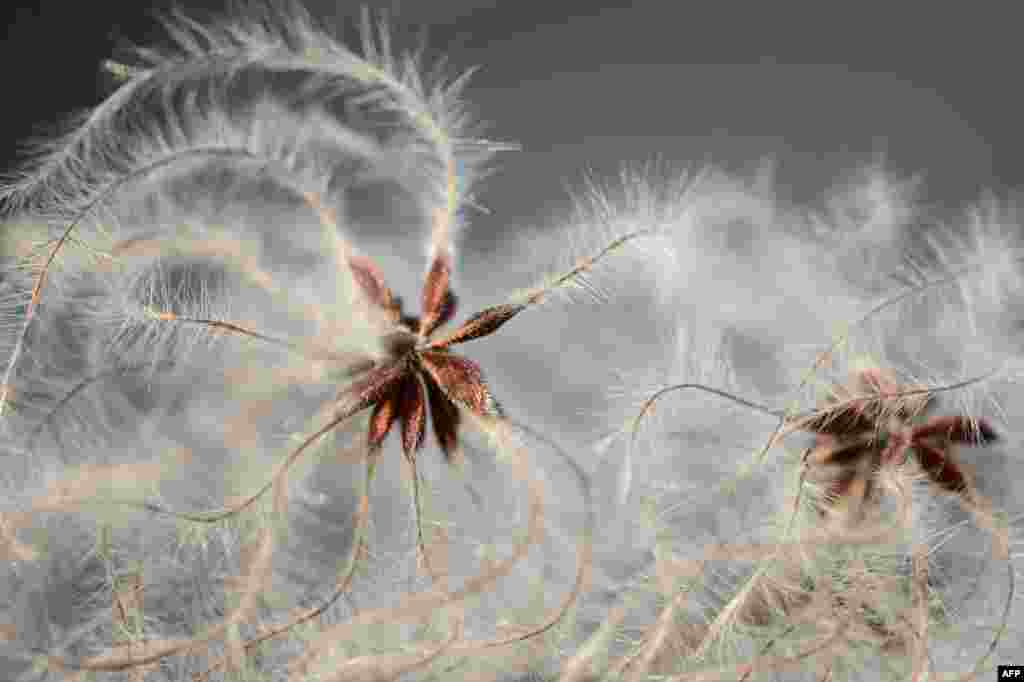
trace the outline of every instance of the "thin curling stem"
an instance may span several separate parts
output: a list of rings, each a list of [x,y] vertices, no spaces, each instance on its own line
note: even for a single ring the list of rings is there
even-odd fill
[[[609,254],[619,249],[629,242],[640,237],[656,234],[658,230],[650,229],[643,229],[631,232],[616,238],[609,243],[595,255],[583,258],[572,269],[557,277],[548,284],[529,293],[526,298],[527,305],[533,305],[541,302],[549,292],[565,285],[578,277],[582,274],[589,271]]]
[[[788,427],[778,435],[784,435],[790,431],[801,430],[806,426],[807,422],[849,405],[863,402],[867,400],[884,401],[918,395],[929,395],[957,390],[986,380],[998,374],[1004,369],[1002,365],[983,374],[950,384],[939,386],[889,393],[882,396],[871,394],[864,396],[855,396],[847,400],[838,402],[825,408],[809,411],[805,413],[790,416],[784,411],[778,412],[774,415],[784,418]],[[771,413],[771,411],[761,409],[762,412]]]
[[[274,547],[274,528],[265,528],[254,552],[251,564],[243,568],[243,582],[246,586],[239,606],[228,613],[224,620],[209,628],[197,637],[173,640],[160,640],[144,643],[142,654],[104,655],[73,661],[54,655],[38,647],[33,647],[28,650],[41,656],[46,665],[56,670],[71,670],[79,672],[94,671],[116,672],[142,667],[173,655],[189,652],[223,635],[232,626],[237,625],[254,608],[261,587],[265,589],[267,578],[272,568],[271,563]],[[287,477],[283,475],[271,482],[275,488],[274,501],[274,514],[277,519],[282,519],[286,513],[285,505]]]
[[[294,343],[255,331],[238,324],[222,320],[187,317],[178,315],[172,312],[162,312],[146,307],[145,312],[147,317],[156,321],[167,322],[177,322],[193,324],[212,328],[225,330],[239,335],[263,341],[275,346],[287,348],[291,350],[298,350],[299,346]]]
[[[24,347],[30,328],[42,299],[42,292],[47,280],[49,270],[58,253],[84,218],[103,202],[113,196],[116,191],[128,183],[185,159],[198,157],[221,158],[240,158],[255,160],[260,158],[247,150],[235,147],[197,147],[168,155],[132,171],[111,182],[74,213],[68,225],[50,251],[37,276],[21,329],[6,368],[0,388],[0,419],[4,416],[12,391],[11,384],[16,366],[24,351]]]
[[[52,424],[56,416],[79,394],[93,384],[106,378],[145,370],[152,367],[151,362],[133,365],[120,365],[97,372],[80,381],[73,387],[51,408],[47,414],[31,431],[26,442],[26,453],[31,456],[39,437],[45,427]],[[156,369],[170,369],[177,363],[169,360],[165,360],[157,364]],[[60,451],[61,460],[67,463],[64,453]]]
[[[152,503],[136,503],[132,506],[138,506],[155,513],[200,523],[212,524],[239,513],[250,506],[271,488],[276,480],[283,476],[294,463],[312,444],[367,407],[362,402],[358,402],[340,412],[329,422],[303,441],[287,458],[276,466],[269,480],[256,491],[235,505],[223,508],[200,513],[177,512]],[[374,463],[371,457],[371,468]]]
[[[354,515],[353,538],[345,564],[330,595],[318,606],[301,613],[284,624],[267,628],[260,634],[243,644],[243,650],[247,652],[263,642],[283,634],[304,623],[308,622],[324,613],[346,593],[351,585],[365,538],[366,525],[369,518],[369,492],[373,476],[375,457],[373,453],[368,453],[366,473],[360,491],[358,506]],[[223,667],[228,661],[227,657],[223,657],[208,668],[205,672],[195,674],[193,678],[194,682],[204,682],[208,680],[211,673]]]
[[[426,549],[423,533],[422,524],[422,505],[415,457],[407,455],[406,460],[410,467],[412,492],[417,534],[417,554],[419,559],[423,561],[423,566],[428,574],[435,580],[437,577],[432,568],[430,563],[429,554]]]
[[[198,325],[227,331],[242,336],[259,340],[275,346],[288,349],[306,357],[322,359],[333,361],[339,364],[345,364],[348,360],[345,354],[324,348],[310,347],[256,331],[242,325],[224,320],[180,316],[171,312],[160,312],[147,307],[145,311],[147,316],[154,320],[164,322],[175,322]],[[369,359],[356,362],[348,366],[345,375],[350,376],[369,369],[373,364]]]
[[[585,506],[585,518],[583,532],[579,547],[576,572],[573,587],[553,616],[540,626],[525,634],[486,643],[487,647],[503,646],[545,633],[560,621],[585,587],[586,570],[591,561],[593,548],[592,544],[595,525],[595,515],[590,482],[588,477],[576,461],[569,454],[550,438],[521,421],[505,417],[510,423],[549,446],[572,470]]]

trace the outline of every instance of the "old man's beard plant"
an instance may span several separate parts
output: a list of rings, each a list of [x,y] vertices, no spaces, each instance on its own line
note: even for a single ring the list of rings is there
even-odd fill
[[[175,48],[139,50],[135,62],[105,64],[121,83],[110,96],[39,153],[7,187],[2,313],[6,361],[0,395],[6,482],[0,529],[11,607],[0,606],[12,678],[210,679],[530,679],[939,679],[983,674],[1022,648],[1017,566],[1021,519],[1015,492],[1021,253],[1018,222],[984,205],[968,217],[966,230],[933,229],[922,243],[909,239],[916,209],[899,184],[876,168],[817,213],[785,207],[764,178],[749,184],[711,172],[695,176],[625,172],[621,188],[593,186],[576,219],[582,236],[565,268],[502,302],[487,300],[520,262],[476,263],[484,254],[455,250],[478,209],[472,192],[497,155],[517,145],[486,140],[463,100],[467,77],[446,80],[415,56],[396,56],[385,29],[364,23],[360,51],[345,49],[295,6],[272,5],[208,27],[177,16],[168,24]],[[552,249],[545,234],[509,238],[533,261]],[[601,306],[542,306],[562,292],[585,292]],[[602,496],[595,537],[590,478]],[[426,233],[425,260],[407,249]]]
[[[615,234],[542,283],[454,323],[467,296],[456,296],[458,229],[475,205],[470,190],[494,154],[516,146],[482,139],[460,96],[467,79],[427,75],[417,55],[394,56],[386,30],[364,18],[362,54],[350,51],[318,28],[297,6],[272,6],[208,27],[177,17],[168,23],[176,48],[138,51],[138,64],[109,64],[122,82],[112,95],[39,153],[5,194],[13,216],[6,237],[11,264],[4,272],[6,365],[0,400],[12,491],[4,511],[3,545],[21,601],[9,630],[25,675],[66,672],[208,678],[265,673],[269,679],[384,679],[407,673],[470,675],[523,667],[532,640],[554,637],[583,586],[592,526],[587,478],[554,439],[500,408],[479,364],[453,347],[500,332],[559,290],[578,288],[654,231],[644,227]],[[396,293],[410,284],[407,262],[388,243],[419,227],[429,235],[419,316],[414,318]],[[55,579],[29,580],[32,566],[77,546],[68,581],[79,599],[58,617],[39,607]],[[568,474],[557,505],[577,507],[576,524],[554,525],[544,516],[546,467]],[[399,481],[385,451],[395,424],[411,499],[384,494]],[[477,461],[486,456],[493,481],[471,480],[460,468],[467,432]],[[420,451],[448,462],[449,476],[422,489]],[[369,204],[377,211],[378,235],[357,217]],[[382,252],[380,261],[360,249],[358,236]],[[466,522],[445,518],[460,506]],[[438,448],[424,448],[430,430]]]

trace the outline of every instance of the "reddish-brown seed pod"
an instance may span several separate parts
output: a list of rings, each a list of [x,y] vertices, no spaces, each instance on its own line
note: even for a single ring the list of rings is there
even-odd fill
[[[371,449],[379,448],[386,437],[398,415],[399,404],[396,395],[391,395],[379,401],[375,406],[369,421],[367,437],[367,443]]]
[[[424,337],[428,336],[440,326],[448,322],[455,313],[455,298],[450,289],[450,259],[447,254],[438,254],[432,263],[425,280],[422,292],[421,309],[422,316],[418,333]]]
[[[500,416],[501,410],[483,379],[482,372],[477,364],[465,358],[447,353],[427,351],[420,353],[422,365],[443,392],[448,399],[461,404],[480,416]]]
[[[381,309],[397,316],[399,307],[390,289],[386,284],[381,271],[372,260],[364,256],[353,255],[348,258],[349,268],[357,285],[369,303]]]
[[[461,416],[457,407],[448,399],[429,374],[423,373],[423,378],[427,388],[427,396],[435,438],[447,461],[451,462],[458,449],[458,431],[461,420]]]
[[[924,424],[913,428],[913,436],[914,440],[936,437],[952,442],[964,444],[986,444],[996,441],[998,437],[997,433],[985,419],[972,420],[961,416],[934,417]]]
[[[402,425],[402,445],[406,456],[411,458],[422,446],[424,438],[426,422],[426,403],[419,380],[415,375],[411,374],[403,382],[400,389],[399,409]]]
[[[923,444],[916,444],[917,459],[922,469],[937,486],[950,492],[963,492],[967,487],[967,481],[960,468],[949,454],[929,445]]]
[[[434,349],[441,349],[483,337],[492,333],[525,309],[527,306],[520,304],[504,304],[488,308],[473,315],[449,335],[432,343],[428,347]]]
[[[384,399],[396,386],[408,370],[405,362],[382,365],[368,371],[365,376],[355,381],[343,392],[354,399],[354,405],[350,408],[359,411],[379,402]]]

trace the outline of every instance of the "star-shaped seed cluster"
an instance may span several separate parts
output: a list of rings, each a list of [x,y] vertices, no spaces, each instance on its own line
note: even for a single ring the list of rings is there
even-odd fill
[[[437,442],[449,462],[455,457],[459,446],[460,406],[482,417],[501,417],[503,412],[485,382],[480,367],[472,361],[450,352],[452,346],[489,335],[525,308],[524,304],[502,304],[478,312],[448,334],[432,341],[432,335],[455,316],[458,302],[450,286],[451,261],[447,253],[438,253],[433,259],[422,288],[420,317],[406,316],[400,299],[392,294],[375,262],[363,256],[350,256],[348,262],[356,284],[369,303],[382,311],[393,328],[383,339],[386,355],[345,391],[361,408],[373,407],[366,440],[372,453],[378,451],[396,422],[401,422],[401,442],[406,457],[411,461],[424,442],[428,408]]]
[[[801,422],[800,429],[815,433],[815,442],[806,459],[812,466],[833,470],[825,497],[826,506],[834,506],[844,501],[859,507],[874,494],[873,473],[882,467],[903,465],[912,454],[923,472],[942,491],[971,496],[970,481],[953,453],[953,445],[989,445],[998,439],[997,431],[985,420],[959,416],[925,416],[934,403],[930,392],[897,383],[890,373],[875,367],[855,373],[849,386],[840,386],[828,400],[830,407]]]

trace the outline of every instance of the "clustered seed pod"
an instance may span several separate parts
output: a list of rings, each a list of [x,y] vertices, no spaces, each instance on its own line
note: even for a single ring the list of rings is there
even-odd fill
[[[883,466],[903,466],[909,456],[940,492],[972,496],[970,483],[952,445],[989,445],[999,438],[987,420],[956,416],[926,417],[934,403],[933,396],[924,387],[898,384],[890,372],[877,368],[869,368],[854,373],[849,384],[837,386],[814,415],[797,420],[798,428],[814,433],[815,442],[804,457],[809,466],[808,480],[821,488],[818,504],[821,516],[838,514],[854,524],[861,519],[869,506],[878,504],[880,492],[874,478]]]

